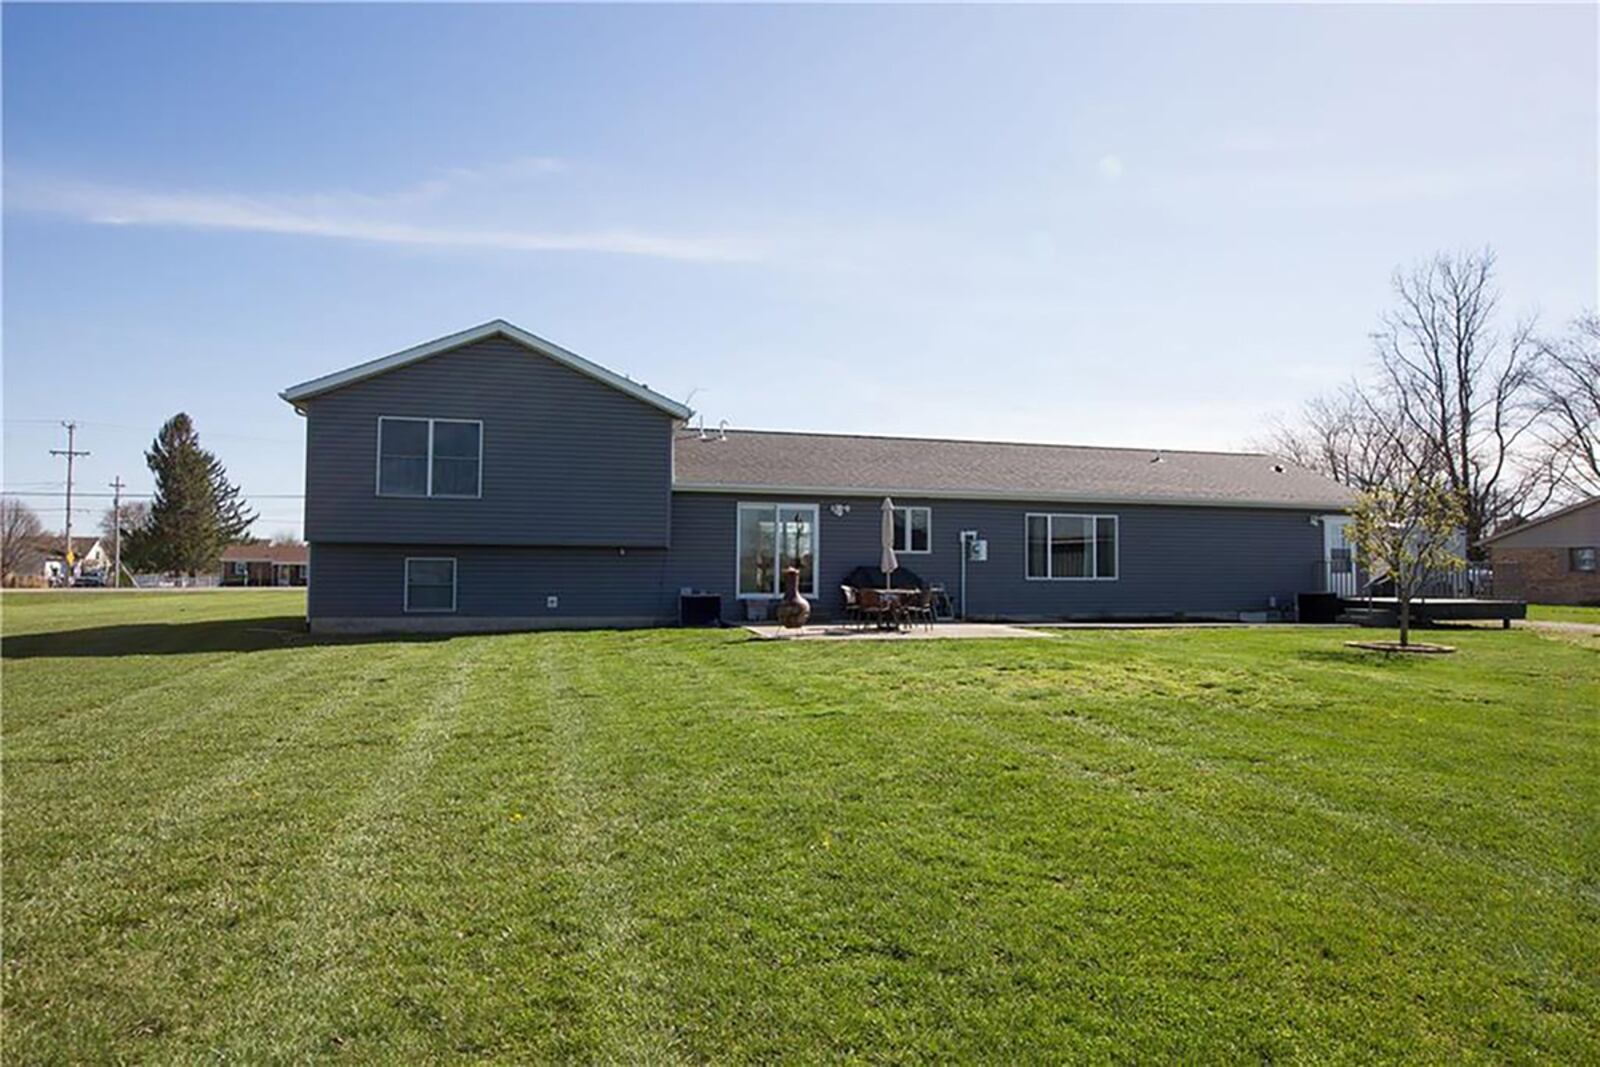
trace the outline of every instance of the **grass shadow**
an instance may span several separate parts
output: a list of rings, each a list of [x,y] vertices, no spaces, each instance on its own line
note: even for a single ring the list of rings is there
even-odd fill
[[[396,634],[320,635],[309,633],[303,615],[289,615],[175,623],[145,623],[92,627],[0,636],[0,660],[75,657],[95,658],[147,655],[175,655],[199,653],[273,651],[293,647],[448,640],[453,634]]]
[[[1397,653],[1389,654],[1376,651],[1356,648],[1341,648],[1337,649],[1307,649],[1294,652],[1294,658],[1304,663],[1341,666],[1388,667],[1395,669],[1404,669],[1419,657]]]

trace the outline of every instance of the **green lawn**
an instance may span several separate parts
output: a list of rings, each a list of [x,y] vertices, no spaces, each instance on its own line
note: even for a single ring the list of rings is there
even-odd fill
[[[307,1059],[688,1060],[1533,1060],[1600,1060],[1600,638],[1485,629],[1450,633],[1451,657],[1386,658],[1345,649],[1340,628],[1073,633],[1038,641],[792,644],[752,641],[739,631],[508,635],[440,640],[315,642],[296,631],[297,593],[9,595],[4,609],[4,1045],[8,1062]]]
[[[1600,625],[1600,607],[1587,606],[1529,604],[1528,609],[1529,620],[1572,622]]]

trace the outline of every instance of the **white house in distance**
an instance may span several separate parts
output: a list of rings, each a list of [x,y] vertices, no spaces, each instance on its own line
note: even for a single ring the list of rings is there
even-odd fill
[[[40,560],[38,576],[52,583],[57,583],[87,574],[102,574],[108,576],[112,565],[111,555],[99,536],[72,537],[72,560],[69,567],[64,538],[57,534],[44,534],[34,541]]]

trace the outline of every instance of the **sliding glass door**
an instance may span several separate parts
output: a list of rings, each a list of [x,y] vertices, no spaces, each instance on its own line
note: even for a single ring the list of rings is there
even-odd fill
[[[800,592],[809,597],[816,596],[816,573],[818,510],[816,505],[741,503],[738,507],[738,596],[748,598],[775,597],[782,594],[782,571],[791,566],[798,567]]]

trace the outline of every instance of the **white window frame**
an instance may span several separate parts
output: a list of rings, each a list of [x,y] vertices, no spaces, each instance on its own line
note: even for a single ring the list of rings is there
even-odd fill
[[[1024,530],[1022,560],[1025,580],[1056,582],[1112,582],[1120,580],[1122,572],[1120,560],[1120,519],[1118,515],[1105,513],[1029,512],[1024,515]],[[1049,548],[1053,541],[1053,523],[1056,518],[1089,520],[1092,535],[1090,541],[1091,549],[1088,568],[1090,574],[1083,576],[1033,576],[1029,574],[1028,527],[1032,518],[1046,518],[1046,570],[1053,570],[1053,558]],[[1099,519],[1110,519],[1113,524],[1114,550],[1114,576],[1096,576],[1098,547],[1097,527]]]
[[[933,553],[934,538],[931,506],[921,505],[895,505],[893,511],[906,513],[903,528],[905,532],[905,546],[895,545],[896,555],[928,555]],[[925,512],[927,516],[927,548],[919,550],[911,548],[911,513],[918,511]]]
[[[776,579],[779,589],[772,593],[745,593],[740,590],[740,573],[743,550],[743,533],[742,512],[748,509],[773,510],[776,529],[777,512],[786,509],[810,511],[812,519],[812,537],[813,563],[811,588],[800,588],[801,594],[809,598],[819,597],[821,566],[820,533],[820,505],[813,503],[791,502],[739,501],[736,508],[735,525],[736,542],[734,585],[737,600],[776,600],[782,597],[782,573],[779,569]],[[781,531],[777,543],[781,545]]]
[[[405,613],[437,613],[442,614],[455,613],[457,609],[458,575],[459,569],[457,557],[408,557],[404,557],[403,574],[403,609]],[[410,567],[413,562],[449,562],[451,566],[451,603],[449,608],[412,608],[409,595],[411,583],[409,577]]]
[[[398,499],[482,499],[484,438],[483,420],[464,418],[394,415],[379,415],[378,420],[375,469],[375,496]],[[384,421],[426,422],[428,427],[425,491],[420,494],[391,492],[383,492],[381,483],[383,425]],[[434,425],[441,422],[448,423],[475,424],[478,428],[478,446],[476,491],[471,494],[437,493],[433,490],[434,445]]]

